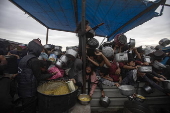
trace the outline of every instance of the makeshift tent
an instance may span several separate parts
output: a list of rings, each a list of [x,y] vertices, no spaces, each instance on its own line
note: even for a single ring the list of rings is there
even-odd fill
[[[155,12],[155,10],[159,7],[157,6],[163,5],[163,7],[166,1],[167,0],[86,0],[85,14],[86,20],[90,21],[90,26],[94,27],[100,23],[104,23],[104,25],[100,26],[96,31],[96,35],[105,37],[107,35],[108,40],[112,40],[116,34],[123,33],[124,33],[136,27],[153,18],[154,17],[159,16],[163,13],[161,9],[160,13]],[[47,28],[48,29],[50,29],[70,32],[74,32],[76,28],[76,25],[81,21],[82,7],[82,0],[9,0],[13,3],[20,8],[26,13],[32,17]]]

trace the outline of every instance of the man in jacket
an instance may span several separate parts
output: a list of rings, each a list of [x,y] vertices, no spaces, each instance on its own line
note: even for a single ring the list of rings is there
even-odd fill
[[[36,113],[37,97],[37,87],[39,82],[47,79],[53,76],[53,74],[42,74],[41,71],[41,67],[40,60],[38,60],[38,58],[40,54],[43,49],[43,45],[42,47],[41,42],[39,39],[35,39],[31,41],[30,41],[28,45],[28,55],[24,56],[21,60],[18,67],[18,73],[19,73],[17,77],[18,87],[18,94],[21,99],[22,97],[22,105],[24,112],[25,113]]]

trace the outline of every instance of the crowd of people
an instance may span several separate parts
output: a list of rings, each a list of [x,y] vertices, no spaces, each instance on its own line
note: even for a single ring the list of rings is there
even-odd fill
[[[3,113],[18,112],[14,110],[16,102],[15,96],[17,95],[22,102],[22,110],[26,113],[36,113],[37,107],[37,87],[45,82],[53,79],[58,80],[72,80],[76,86],[77,86],[81,89],[83,85],[82,63],[83,64],[82,58],[81,43],[77,46],[69,47],[63,52],[61,46],[57,46],[50,44],[42,45],[40,39],[34,39],[27,44],[29,45],[13,45],[6,41],[1,42],[0,49],[0,87],[1,91],[0,96],[0,111],[5,111]],[[75,30],[78,35],[80,41],[82,37],[85,33],[87,38],[86,45],[86,73],[85,77],[88,85],[88,93],[92,98],[95,90],[98,85],[101,91],[101,96],[106,96],[102,85],[114,86],[118,87],[121,85],[130,85],[134,86],[138,80],[139,81],[144,82],[149,85],[164,93],[168,96],[170,95],[170,90],[163,87],[162,85],[162,81],[170,79],[170,52],[161,50],[161,46],[151,47],[135,47],[134,43],[127,42],[127,37],[123,34],[119,34],[111,41],[105,42],[99,46],[98,40],[94,38],[93,32],[88,33],[91,30],[95,31],[98,26],[93,28],[90,27],[88,21],[86,21],[86,31],[82,32],[80,26]],[[151,71],[146,69],[151,68]],[[146,68],[140,68],[142,67],[148,67]]]

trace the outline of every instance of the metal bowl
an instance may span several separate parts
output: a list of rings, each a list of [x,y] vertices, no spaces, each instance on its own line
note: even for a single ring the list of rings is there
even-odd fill
[[[137,94],[135,100],[140,102],[144,102],[146,99],[144,96]]]
[[[85,94],[80,94],[78,97],[79,102],[83,105],[86,105],[90,103],[91,99],[91,97],[89,95]]]
[[[122,85],[118,87],[120,90],[121,94],[125,96],[129,96],[135,93],[135,89],[134,86],[130,85]]]

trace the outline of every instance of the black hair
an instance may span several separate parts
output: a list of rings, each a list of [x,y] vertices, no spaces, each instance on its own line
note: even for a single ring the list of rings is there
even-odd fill
[[[75,31],[77,34],[78,32],[81,28],[81,23],[83,22],[80,22],[77,26],[76,30]],[[89,21],[87,20],[85,20],[85,25],[89,24]]]
[[[50,61],[46,61],[40,60],[40,62],[41,68],[45,68],[48,69],[48,67],[53,63]]]
[[[104,67],[100,67],[100,73],[103,73],[104,75],[105,76],[109,74],[109,69]]]
[[[86,69],[88,67],[92,68],[91,69],[90,75],[91,74],[95,71],[95,66],[91,63],[87,63],[86,65]]]

